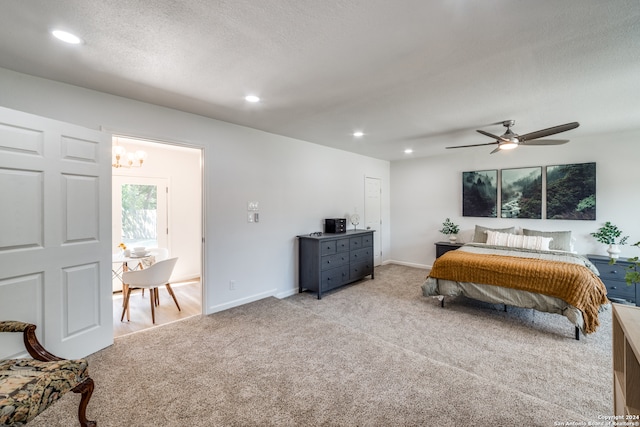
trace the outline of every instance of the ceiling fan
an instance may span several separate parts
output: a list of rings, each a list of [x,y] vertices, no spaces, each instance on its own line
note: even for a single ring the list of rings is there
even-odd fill
[[[500,136],[494,135],[482,130],[477,130],[477,132],[497,140],[490,143],[446,147],[447,149],[456,148],[460,148],[491,145],[497,144],[499,146],[490,153],[492,154],[501,150],[506,150],[513,149],[520,145],[560,145],[569,142],[569,140],[538,140],[541,138],[574,129],[579,126],[579,122],[573,122],[537,131],[522,135],[518,135],[511,130],[511,127],[515,125],[515,120],[506,120],[501,124],[507,128],[506,132]]]

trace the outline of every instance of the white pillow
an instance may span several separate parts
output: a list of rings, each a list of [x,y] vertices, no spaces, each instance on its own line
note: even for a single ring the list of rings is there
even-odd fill
[[[487,244],[491,245],[540,250],[549,250],[549,244],[553,239],[548,237],[538,236],[531,236],[519,235],[507,233],[503,233],[487,230]]]

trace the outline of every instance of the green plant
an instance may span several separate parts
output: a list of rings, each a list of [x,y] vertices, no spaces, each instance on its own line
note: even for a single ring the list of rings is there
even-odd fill
[[[617,241],[618,238],[622,235],[622,231],[615,225],[608,221],[604,225],[597,230],[598,231],[590,234],[599,242],[605,244],[612,244],[625,245],[627,240],[630,236],[625,236]]]
[[[454,223],[448,218],[442,223],[443,228],[438,231],[446,235],[457,234],[459,231],[459,226]]]
[[[627,260],[632,264],[626,267],[627,271],[625,275],[625,280],[628,285],[632,285],[640,283],[640,264],[639,257],[638,256],[634,257]],[[640,241],[631,246],[640,247]]]

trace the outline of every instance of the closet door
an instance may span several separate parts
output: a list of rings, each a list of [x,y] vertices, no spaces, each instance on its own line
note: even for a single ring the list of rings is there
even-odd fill
[[[381,179],[377,178],[365,177],[365,228],[369,230],[374,230],[373,236],[374,244],[374,266],[380,266],[382,263],[382,252],[381,213],[382,209],[381,192]]]
[[[83,357],[113,343],[111,284],[111,135],[97,131],[4,108],[0,108],[0,264],[0,312],[3,320],[18,320],[36,324],[38,337],[49,351],[64,358]],[[18,334],[3,334],[0,338],[0,358],[19,354],[24,351]]]

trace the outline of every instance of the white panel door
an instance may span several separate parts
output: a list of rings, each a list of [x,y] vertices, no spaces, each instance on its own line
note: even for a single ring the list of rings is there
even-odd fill
[[[49,351],[64,358],[83,357],[113,343],[111,284],[111,143],[109,134],[0,107],[0,236],[0,317],[4,320],[18,320],[36,324],[38,337]],[[18,334],[1,334],[0,339],[0,358],[21,354],[24,350]]]
[[[377,231],[373,233],[374,243],[374,266],[380,266],[382,261],[381,240],[381,179],[375,178],[365,177],[365,228]]]

